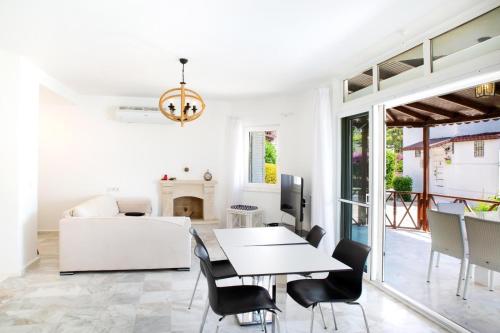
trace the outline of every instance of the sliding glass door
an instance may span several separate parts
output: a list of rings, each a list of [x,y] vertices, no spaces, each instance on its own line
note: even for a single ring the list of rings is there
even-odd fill
[[[369,245],[369,203],[370,199],[369,184],[369,113],[363,113],[350,117],[342,118],[342,145],[341,158],[342,162],[341,175],[341,197],[340,201],[341,209],[341,233],[342,237],[354,240]]]

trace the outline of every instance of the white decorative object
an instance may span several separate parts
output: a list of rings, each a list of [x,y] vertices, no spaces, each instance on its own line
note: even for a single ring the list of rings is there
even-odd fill
[[[162,214],[164,216],[174,216],[174,203],[175,199],[185,197],[192,197],[200,199],[203,201],[203,221],[213,221],[218,219],[215,213],[215,189],[217,182],[215,181],[193,180],[175,180],[173,181],[161,181],[161,192]]]
[[[243,210],[228,208],[227,211],[227,228],[233,228],[235,220],[237,220],[240,227],[246,227],[248,228],[257,226],[263,224],[263,211],[259,209],[255,210]]]

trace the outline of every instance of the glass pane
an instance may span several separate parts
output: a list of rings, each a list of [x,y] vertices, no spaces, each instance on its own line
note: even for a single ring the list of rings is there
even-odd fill
[[[369,94],[372,90],[371,87],[373,84],[373,75],[372,68],[366,71],[346,80],[345,81],[345,92],[346,100],[350,100],[359,97]]]
[[[342,221],[345,221],[344,228],[344,237],[364,244],[368,244],[368,208],[366,207],[351,204],[342,202],[341,205],[341,211]]]
[[[276,131],[253,131],[249,133],[249,140],[248,179],[249,183],[256,183],[277,184],[277,138]]]
[[[380,89],[382,89],[392,85],[410,80],[423,74],[423,45],[421,44],[386,61],[378,65]]]
[[[369,202],[369,129],[368,114],[344,119],[344,138],[345,142],[344,149],[344,167],[342,171],[342,181],[343,185],[342,198],[353,201],[365,203]]]
[[[458,63],[463,60],[472,59],[477,56],[500,49],[500,7],[497,8],[481,16],[458,27],[432,39],[432,50],[433,68],[434,70]],[[459,52],[466,49],[468,51]]]

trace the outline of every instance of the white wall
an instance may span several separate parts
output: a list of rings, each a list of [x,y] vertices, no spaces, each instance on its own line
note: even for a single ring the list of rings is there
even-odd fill
[[[487,199],[491,196],[498,194],[500,182],[499,177],[499,162],[500,140],[484,140],[484,157],[474,157],[474,141],[454,142],[454,152],[451,156],[451,163],[447,164],[444,159],[446,155],[442,146],[430,149],[430,167],[429,184],[431,193],[441,194],[480,199]],[[414,151],[404,151],[404,175],[412,177],[414,186],[413,187],[414,191],[422,191],[422,157],[415,157]]]
[[[159,213],[159,180],[164,174],[181,179],[201,179],[207,168],[211,171],[215,180],[219,182],[216,192],[216,203],[218,211],[222,211],[225,185],[223,175],[225,128],[227,117],[230,112],[230,103],[208,100],[205,114],[196,121],[183,127],[165,119],[165,124],[133,124],[118,122],[113,117],[114,110],[120,105],[135,106],[157,106],[157,98],[100,97],[81,97],[77,103],[73,104],[45,89],[41,95],[40,132],[40,141],[39,230],[57,230],[59,220],[63,211],[82,201],[98,194],[108,193],[117,197],[144,196],[151,198],[153,202],[153,213]],[[190,168],[189,174],[182,171],[186,165]],[[118,191],[110,190],[118,187]]]
[[[0,279],[5,276],[21,274],[26,266],[36,258],[36,226],[37,204],[36,196],[37,176],[37,165],[36,161],[37,143],[38,85],[37,71],[26,59],[0,50],[0,106],[1,120],[0,125],[0,229]]]
[[[280,172],[304,177],[304,196],[306,200],[306,206],[304,220],[304,227],[308,228],[310,224],[311,184],[312,162],[313,116],[313,91],[289,96],[283,96],[237,101],[233,102],[233,113],[241,119],[244,127],[274,125],[279,125],[279,141],[278,161]],[[278,186],[278,191],[262,191],[246,189],[243,196],[244,203],[254,205],[265,210],[264,221],[273,222],[280,222],[283,217],[283,222],[293,223],[291,218],[282,214],[280,210],[280,195]]]
[[[152,124],[130,124],[118,122],[113,119],[113,111],[118,105],[155,106],[158,100],[154,98],[101,97],[82,97],[71,103],[46,88],[41,90],[40,137],[39,230],[57,230],[60,217],[63,211],[97,194],[109,193],[117,197],[125,196],[145,196],[153,199],[153,212],[158,213],[160,208],[158,180],[166,173],[179,179],[200,179],[208,168],[219,183],[216,192],[216,207],[220,220],[225,221],[226,180],[225,149],[226,123],[229,115],[239,117],[245,126],[279,125],[279,161],[281,172],[302,176],[305,180],[305,193],[308,204],[304,220],[309,224],[312,153],[312,92],[299,95],[225,102],[208,100],[206,113],[195,122],[187,124],[184,128],[166,120],[166,125]],[[265,210],[265,219],[269,221],[280,221],[282,217],[279,207],[280,192],[244,191],[243,203],[257,205]],[[189,166],[191,171],[186,174],[183,170],[184,166]],[[108,190],[112,188],[119,188],[118,192]]]

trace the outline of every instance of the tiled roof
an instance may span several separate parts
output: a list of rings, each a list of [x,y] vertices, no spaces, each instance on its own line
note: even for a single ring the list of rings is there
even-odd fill
[[[470,141],[489,140],[500,139],[500,132],[490,132],[488,133],[481,133],[477,134],[467,135],[452,137],[434,138],[429,140],[429,147],[434,148],[450,142],[463,142]],[[423,142],[421,141],[414,144],[403,147],[403,151],[419,150],[423,150]]]

